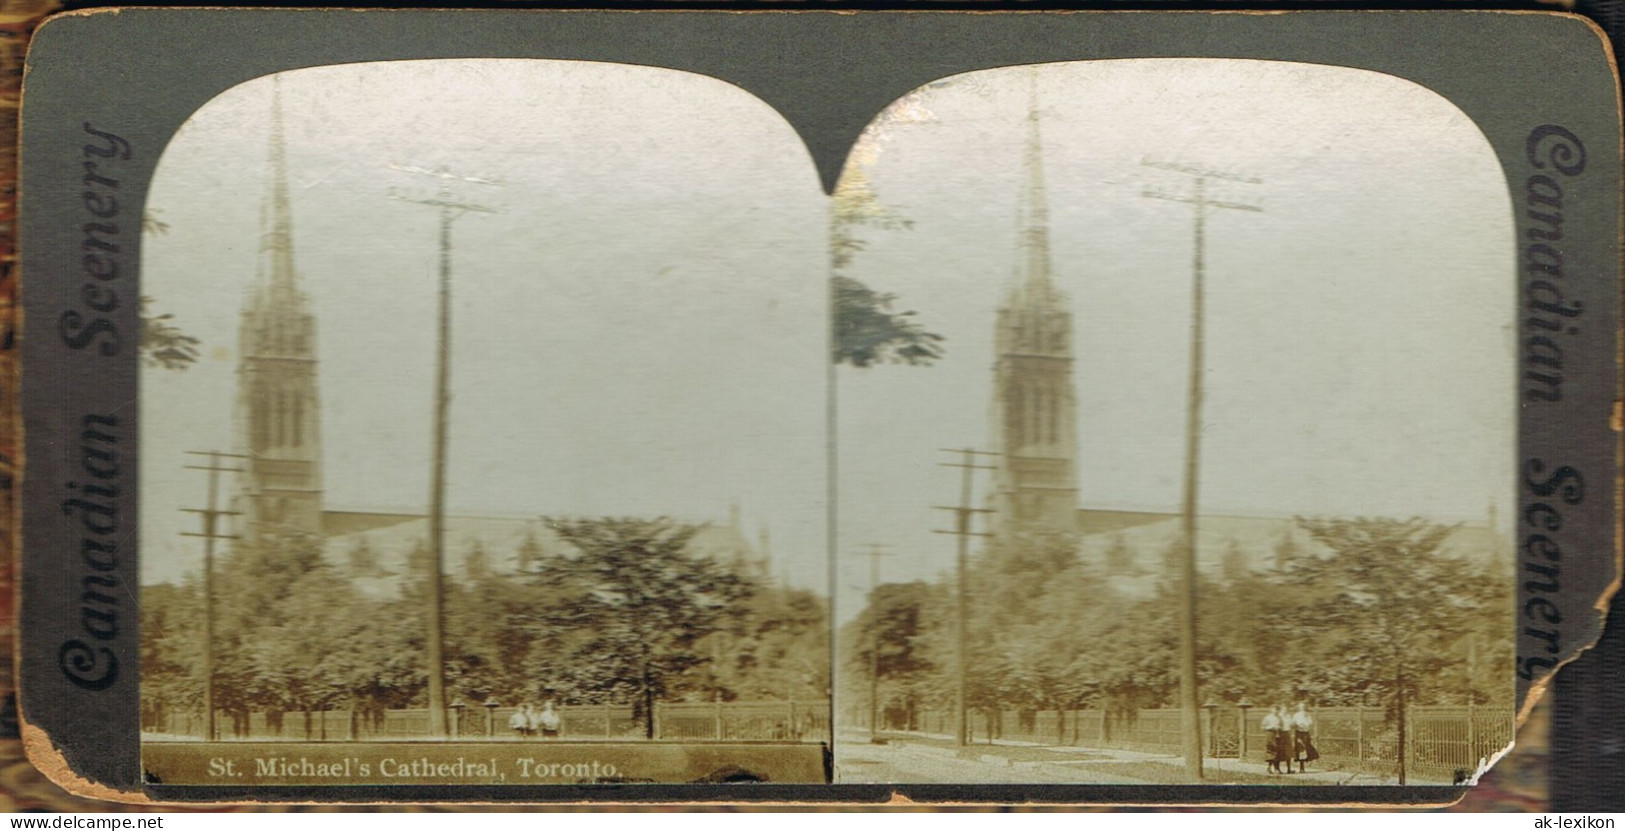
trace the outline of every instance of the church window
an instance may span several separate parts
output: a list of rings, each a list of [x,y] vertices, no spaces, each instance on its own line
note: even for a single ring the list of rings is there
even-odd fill
[[[264,391],[252,398],[252,429],[254,448],[261,451],[268,445],[270,440],[268,403]]]
[[[1006,428],[1010,434],[1009,439],[1011,448],[1021,447],[1024,442],[1025,403],[1024,398],[1025,392],[1019,384],[1012,382],[1006,387],[1005,394],[1008,410],[1006,418]]]
[[[293,395],[291,420],[292,438],[292,446],[297,447],[303,447],[303,424],[304,416],[303,397],[297,393]]]
[[[1045,386],[1040,386],[1037,391],[1038,410],[1037,415],[1037,428],[1034,441],[1041,443],[1048,441],[1048,437],[1052,430],[1053,414],[1051,410],[1053,396],[1050,390]]]
[[[286,444],[287,399],[285,391],[277,390],[274,394],[273,415],[272,420],[273,428],[273,446],[281,447]]]
[[[1046,440],[1052,444],[1056,443],[1058,433],[1059,415],[1059,391],[1052,386],[1048,391],[1046,416],[1047,420]]]
[[[1038,441],[1041,437],[1040,410],[1042,405],[1040,389],[1034,387],[1028,388],[1026,437],[1029,443]]]
[[[1047,410],[1048,427],[1046,436],[1049,443],[1054,444],[1058,442],[1059,423],[1058,400],[1058,392],[1052,389],[1048,395]]]

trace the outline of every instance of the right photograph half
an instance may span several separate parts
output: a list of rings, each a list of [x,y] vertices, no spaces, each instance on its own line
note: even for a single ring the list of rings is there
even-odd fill
[[[875,119],[852,152],[832,203],[838,511],[835,781],[846,783],[1445,785],[1471,782],[1511,745],[1514,728],[1514,525],[1518,405],[1516,240],[1506,175],[1479,127],[1441,95],[1393,75],[1341,67],[1255,60],[1144,59],[1017,66],[945,78],[909,93]]]

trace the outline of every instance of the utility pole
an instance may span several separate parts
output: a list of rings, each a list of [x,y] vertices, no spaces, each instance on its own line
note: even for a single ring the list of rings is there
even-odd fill
[[[434,177],[441,180],[437,196],[428,198],[412,198],[391,192],[391,199],[439,208],[439,257],[438,328],[430,507],[430,547],[431,551],[427,642],[429,731],[432,737],[443,738],[449,736],[444,688],[443,630],[444,626],[443,595],[445,476],[450,395],[449,390],[451,258],[451,223],[468,212],[495,213],[493,209],[473,203],[453,200],[451,190],[452,180],[480,184],[500,186],[501,181],[456,175],[444,167],[432,170],[413,166],[391,165],[391,169]]]
[[[241,473],[243,468],[221,466],[220,461],[226,458],[243,459],[247,456],[216,451],[186,451],[187,455],[205,456],[209,458],[206,465],[186,465],[185,469],[207,471],[208,490],[205,509],[181,508],[183,512],[200,514],[202,522],[202,533],[181,532],[181,536],[202,537],[204,548],[203,581],[204,606],[203,635],[203,676],[205,724],[205,741],[218,741],[215,709],[214,632],[214,602],[213,565],[215,541],[219,539],[238,539],[237,535],[217,533],[217,519],[222,516],[236,516],[241,512],[217,509],[218,477],[221,472]]]
[[[961,493],[959,506],[933,506],[937,509],[955,512],[955,529],[951,531],[935,530],[934,533],[951,534],[957,537],[956,659],[956,745],[962,747],[969,743],[969,725],[966,707],[966,693],[968,673],[968,592],[967,579],[968,545],[969,537],[990,537],[989,533],[979,533],[971,531],[974,515],[980,513],[992,513],[992,509],[978,509],[973,507],[973,478],[975,470],[995,470],[994,466],[976,464],[977,456],[996,456],[1000,454],[968,448],[951,449],[943,448],[942,452],[961,454],[961,461],[939,463],[939,466],[961,468]]]
[[[1479,758],[1476,725],[1477,634],[1469,631],[1466,644],[1467,654],[1467,735],[1468,759],[1476,765]]]
[[[1180,694],[1184,739],[1183,745],[1187,774],[1192,781],[1203,780],[1203,758],[1199,695],[1195,666],[1197,602],[1196,526],[1202,401],[1203,397],[1205,301],[1204,268],[1206,216],[1210,207],[1257,212],[1263,210],[1255,205],[1216,200],[1207,197],[1207,181],[1215,179],[1254,185],[1262,184],[1262,180],[1178,164],[1144,161],[1144,165],[1194,177],[1194,194],[1185,195],[1146,189],[1142,196],[1191,204],[1194,208],[1193,296],[1187,401],[1186,446],[1183,485],[1180,566]]]
[[[872,744],[877,737],[880,713],[878,684],[879,662],[879,653],[881,641],[878,593],[880,572],[879,567],[880,558],[892,555],[884,544],[870,543],[865,546],[867,550],[864,554],[870,559],[869,606],[872,617],[872,640],[871,647],[869,708],[870,712],[870,737]]]

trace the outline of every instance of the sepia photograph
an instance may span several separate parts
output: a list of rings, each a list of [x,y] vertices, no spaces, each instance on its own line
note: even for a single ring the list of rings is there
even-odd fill
[[[141,724],[143,769],[150,784],[531,784],[827,781],[831,663],[825,482],[827,345],[824,199],[795,132],[769,107],[735,87],[701,75],[625,65],[537,60],[441,60],[338,65],[279,73],[234,86],[194,113],[163,151],[142,217]]]
[[[1310,785],[1458,785],[1471,782],[1511,745],[1515,718],[1513,513],[1518,419],[1515,232],[1503,167],[1477,125],[1441,95],[1381,72],[1281,61],[1140,59],[1009,67],[942,78],[894,102],[857,141],[834,196],[836,323],[855,346],[838,369],[837,783],[1018,783]]]
[[[1443,805],[1524,775],[1554,673],[1594,645],[1618,575],[1619,115],[1615,66],[1595,25],[1563,13],[1464,12],[1227,14],[211,9],[74,11],[45,23],[31,44],[20,131],[17,387],[18,733],[34,768],[76,796],[161,804],[316,803]]]

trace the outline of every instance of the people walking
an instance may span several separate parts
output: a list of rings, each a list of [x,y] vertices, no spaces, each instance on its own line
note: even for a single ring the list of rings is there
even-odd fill
[[[534,736],[536,732],[536,715],[530,703],[522,703],[510,717],[508,721],[509,728],[515,731],[516,735],[521,739]]]
[[[1297,761],[1299,772],[1305,772],[1305,763],[1315,761],[1321,756],[1311,740],[1315,725],[1315,720],[1307,711],[1305,703],[1300,701],[1290,719],[1293,753],[1292,758]],[[1290,761],[1288,765],[1290,772]]]
[[[1267,758],[1269,773],[1291,773],[1291,742],[1287,718],[1281,705],[1274,705],[1263,717],[1260,725],[1266,736],[1265,750]],[[1282,770],[1281,764],[1286,762],[1286,769]]]
[[[535,722],[539,729],[543,738],[558,738],[560,732],[562,719],[552,699],[545,701],[541,710],[535,717]]]
[[[1279,775],[1281,761],[1289,761],[1290,757],[1282,747],[1284,742],[1287,725],[1278,704],[1269,708],[1259,725],[1264,731],[1264,757],[1269,765],[1269,772]],[[1290,772],[1290,763],[1285,772]]]

